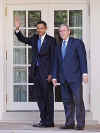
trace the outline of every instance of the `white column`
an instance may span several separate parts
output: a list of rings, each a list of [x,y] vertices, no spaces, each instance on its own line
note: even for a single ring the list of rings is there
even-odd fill
[[[100,1],[98,0],[90,0],[90,25],[91,41],[91,110],[93,114],[93,118],[94,120],[98,120],[100,123]]]
[[[4,69],[3,71],[4,65],[4,55],[3,57],[4,51],[3,53],[4,49],[4,44],[3,35],[4,37],[3,30],[3,20],[4,16],[3,18],[4,14],[4,10],[3,12],[4,8],[3,7],[4,3],[3,5],[4,0],[0,0],[0,121],[2,119],[3,105],[3,100],[4,102],[3,98],[3,94],[4,86],[3,81]]]

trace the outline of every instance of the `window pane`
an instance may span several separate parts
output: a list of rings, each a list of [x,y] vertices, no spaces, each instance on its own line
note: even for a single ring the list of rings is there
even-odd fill
[[[14,29],[13,36],[13,44],[16,46],[25,46],[25,43],[22,43],[20,40],[19,42],[15,34],[15,30]],[[21,30],[22,33],[25,37],[26,35],[26,30]]]
[[[68,16],[67,11],[55,11],[54,14],[54,26],[57,27],[61,24],[67,24],[68,23],[67,16],[67,14]]]
[[[20,26],[22,27],[26,27],[26,12],[24,11],[14,11],[13,13],[13,17],[14,21],[13,19],[14,24],[13,24],[15,28],[15,18],[17,18],[20,22]]]
[[[38,32],[37,31],[36,29],[29,29],[28,32],[28,36],[31,37]]]
[[[13,51],[13,63],[16,64],[26,64],[26,48],[14,48]]]
[[[31,27],[35,27],[37,23],[37,22],[41,20],[41,12],[39,11],[29,11],[28,14],[28,26]]]
[[[71,36],[77,38],[82,39],[82,29],[72,29],[71,32]]]
[[[73,11],[69,11],[69,26],[72,27],[81,27],[82,25],[82,10],[71,10]]]
[[[25,83],[27,80],[27,72],[26,68],[14,68],[13,72],[14,76],[14,82],[17,83]]]
[[[22,85],[17,85],[15,86],[14,87],[14,102],[26,102],[27,100],[27,87]]]

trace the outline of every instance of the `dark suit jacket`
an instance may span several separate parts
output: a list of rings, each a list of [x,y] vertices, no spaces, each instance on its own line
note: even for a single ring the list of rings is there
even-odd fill
[[[87,73],[87,64],[86,53],[84,44],[81,40],[73,38],[70,37],[67,45],[66,52],[64,59],[63,61],[61,50],[62,42],[61,43],[57,45],[56,51],[55,62],[53,66],[53,74],[52,72],[53,78],[57,78],[57,71],[59,74],[60,82],[64,82],[65,80],[69,82],[81,82],[82,80],[82,75],[83,73]]]
[[[39,68],[40,74],[42,78],[47,78],[49,74],[52,74],[52,67],[55,54],[55,52],[56,40],[52,37],[46,34],[45,38],[44,39],[43,43],[40,50],[40,53],[38,53],[38,37],[39,37],[38,35],[34,35],[30,38],[24,37],[22,33],[19,31],[17,34],[15,31],[16,37],[17,35],[18,40],[24,42],[26,44],[30,44],[28,45],[32,46],[32,66],[31,64],[32,68],[31,66],[32,71],[31,75],[35,74],[34,73],[34,68],[37,62],[37,57],[40,65],[39,64]]]

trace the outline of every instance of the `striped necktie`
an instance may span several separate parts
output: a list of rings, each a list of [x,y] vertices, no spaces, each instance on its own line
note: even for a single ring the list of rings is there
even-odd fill
[[[62,53],[62,54],[63,60],[66,52],[66,41],[64,40],[62,44],[62,49],[61,47]]]

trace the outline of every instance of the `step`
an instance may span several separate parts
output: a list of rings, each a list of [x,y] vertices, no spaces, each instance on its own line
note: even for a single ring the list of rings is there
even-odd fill
[[[24,123],[22,122],[27,123],[35,123],[40,121],[39,112],[40,111],[27,112],[23,111],[25,112],[4,112],[2,118],[1,122],[8,122],[11,123],[9,122],[17,123],[15,122],[20,123]],[[65,115],[64,111],[55,111],[54,115],[55,123],[58,124],[64,124],[65,122]],[[88,111],[86,111],[86,124],[89,125],[94,125],[98,123],[96,120],[92,120],[92,113]]]
[[[1,120],[6,121],[35,121],[35,122],[40,120],[39,113],[39,111],[27,112],[23,111],[25,112],[4,112],[2,117],[3,119]],[[64,121],[65,121],[65,115],[64,111],[56,111],[55,110],[54,115],[55,122]],[[86,111],[86,120],[92,120],[92,113],[88,111]]]
[[[55,127],[53,128],[34,128],[32,127],[32,123],[29,122],[25,123],[20,123],[6,122],[1,122],[0,125],[0,133],[53,133],[57,132],[62,133],[77,133],[77,130],[73,129],[75,130],[64,130],[58,128],[62,125],[60,124],[55,124]],[[79,132],[82,133],[93,133],[100,132],[100,125],[98,124],[94,124],[96,125],[86,125],[86,126],[85,130]]]

